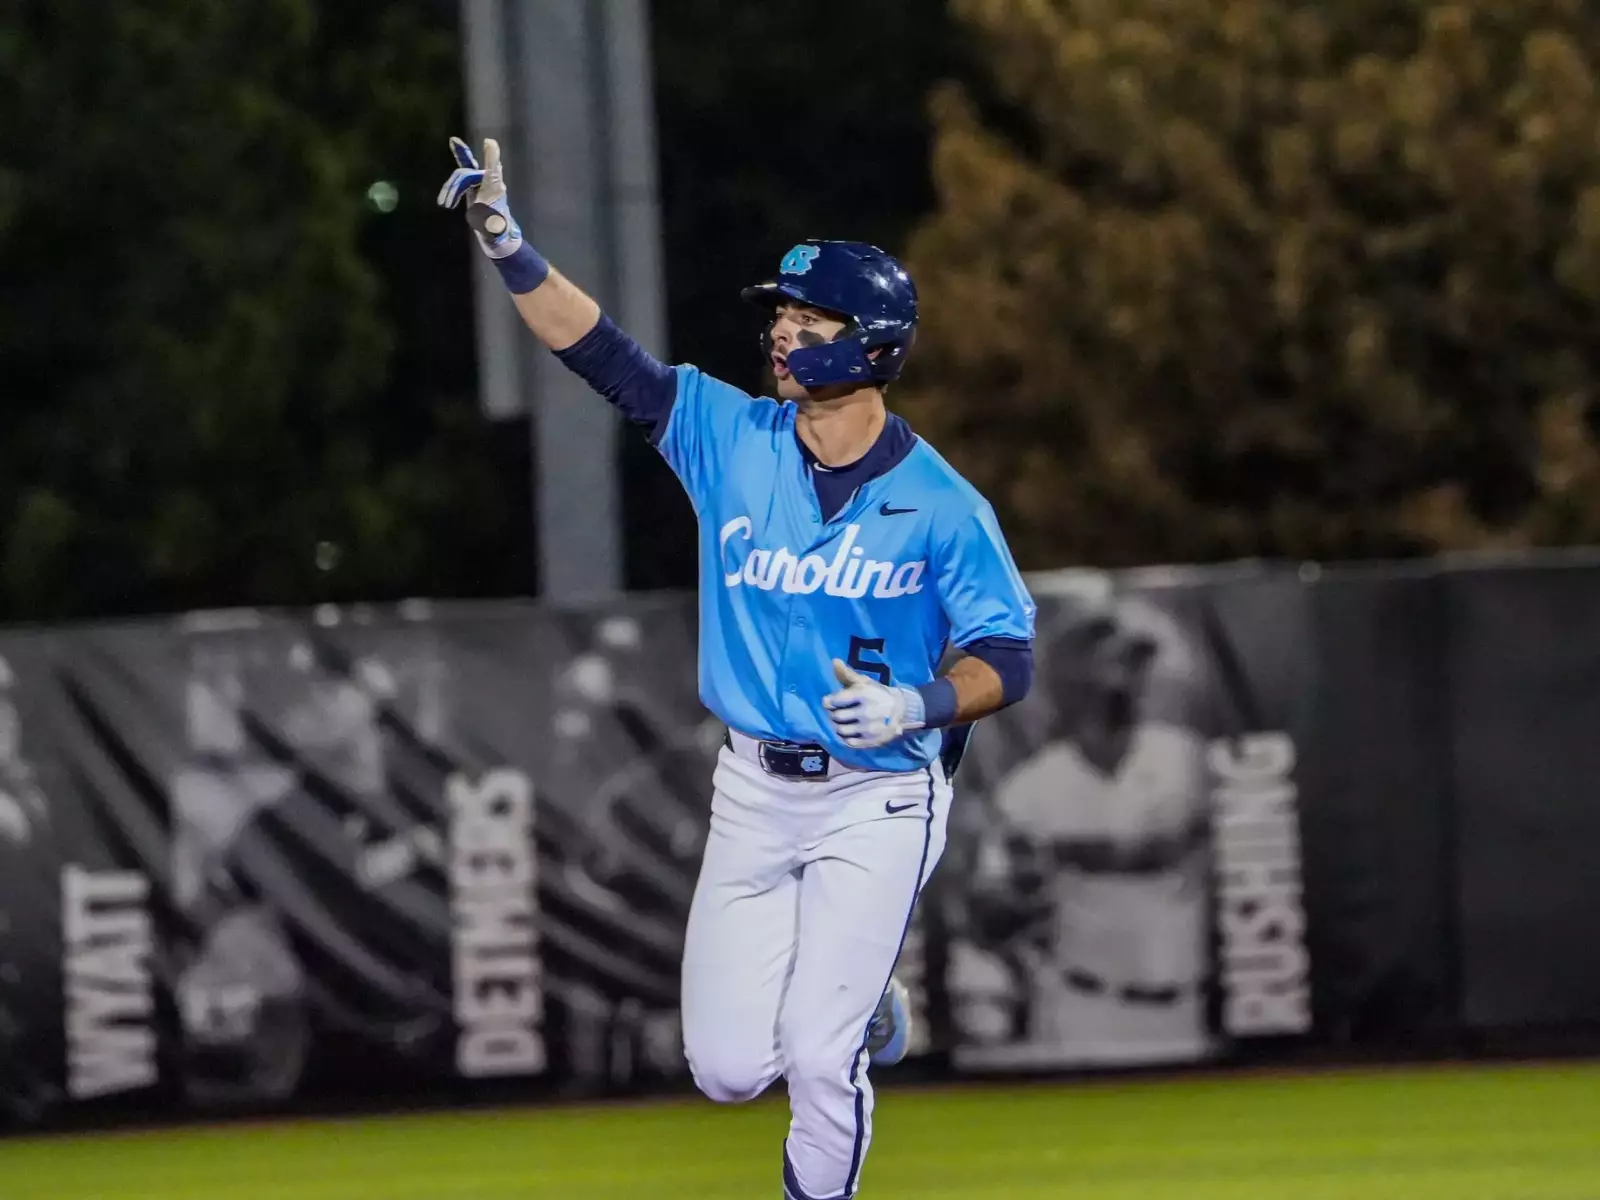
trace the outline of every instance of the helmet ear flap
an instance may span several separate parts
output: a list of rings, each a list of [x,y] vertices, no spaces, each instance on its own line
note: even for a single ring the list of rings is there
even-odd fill
[[[898,378],[915,341],[915,329],[910,329],[898,340],[881,343],[875,348],[877,352],[871,356],[873,367],[873,377],[877,382],[885,384],[892,382]]]

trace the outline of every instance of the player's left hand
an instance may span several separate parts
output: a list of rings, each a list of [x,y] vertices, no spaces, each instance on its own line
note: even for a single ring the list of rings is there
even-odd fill
[[[880,747],[896,740],[909,732],[923,727],[924,709],[921,695],[910,689],[882,684],[857,672],[840,660],[834,659],[833,665],[836,676],[843,689],[827,696],[823,703],[841,741],[852,748],[869,749]]]
[[[493,138],[484,141],[485,162],[481,168],[470,148],[460,138],[452,137],[449,144],[456,167],[440,189],[436,202],[443,208],[455,208],[465,199],[467,221],[477,236],[484,253],[492,259],[507,258],[522,245],[522,232],[509,208],[499,145]]]

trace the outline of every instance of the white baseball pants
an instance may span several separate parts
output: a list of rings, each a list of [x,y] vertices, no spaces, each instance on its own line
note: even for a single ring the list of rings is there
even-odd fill
[[[787,1079],[792,1117],[784,1152],[784,1186],[792,1200],[831,1200],[855,1196],[872,1129],[873,1094],[867,1075],[866,1029],[891,976],[917,897],[943,852],[951,789],[938,766],[911,773],[867,773],[835,767],[827,779],[792,780],[771,776],[757,762],[752,743],[735,735],[736,748],[723,748],[716,771],[709,836],[688,922],[682,977],[682,1012],[686,1055],[698,1088],[716,1102],[746,1102],[763,1092],[780,1074]]]

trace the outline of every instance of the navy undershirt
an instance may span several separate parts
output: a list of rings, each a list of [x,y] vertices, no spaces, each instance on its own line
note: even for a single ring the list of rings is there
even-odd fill
[[[887,414],[885,426],[872,446],[863,456],[852,463],[835,467],[824,466],[795,430],[795,441],[809,469],[824,520],[829,521],[841,511],[859,489],[897,466],[914,448],[917,439],[908,425],[900,416]]]

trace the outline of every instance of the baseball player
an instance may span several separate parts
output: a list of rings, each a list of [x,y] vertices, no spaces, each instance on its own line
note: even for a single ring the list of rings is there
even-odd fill
[[[696,510],[700,532],[700,698],[729,730],[714,773],[710,829],[687,925],[681,986],[686,1057],[700,1090],[718,1102],[748,1101],[784,1075],[793,1113],[783,1156],[783,1185],[790,1200],[854,1196],[871,1134],[873,1096],[866,1068],[904,1056],[909,1022],[904,990],[890,979],[916,901],[941,854],[962,727],[1017,701],[1028,691],[1035,609],[988,503],[884,404],[884,388],[899,375],[914,338],[918,303],[912,281],[894,258],[867,244],[813,240],[790,249],[774,278],[742,293],[769,316],[762,340],[780,398],[754,398],[687,365],[666,366],[648,355],[525,240],[508,206],[498,146],[486,140],[481,168],[465,143],[452,139],[456,167],[438,196],[447,209],[466,202],[466,218],[534,335],[648,435],[682,482]],[[937,673],[948,647],[963,651],[946,673]]]
[[[1107,610],[1074,621],[1048,646],[1043,665],[1055,711],[1052,738],[1004,776],[994,790],[995,818],[987,830],[990,848],[1035,882],[1036,920],[1005,941],[1025,980],[1028,1016],[1027,1041],[974,1059],[996,1065],[1010,1061],[1080,1064],[1185,1061],[1202,1057],[1209,1051],[1203,996],[1208,928],[1205,743],[1193,727],[1192,674],[1182,645],[1164,655],[1159,638]],[[985,885],[999,887],[998,906],[1012,905],[1028,891],[1008,872],[978,883],[975,900],[981,907]],[[970,986],[984,977],[980,962],[971,959],[953,972]]]

